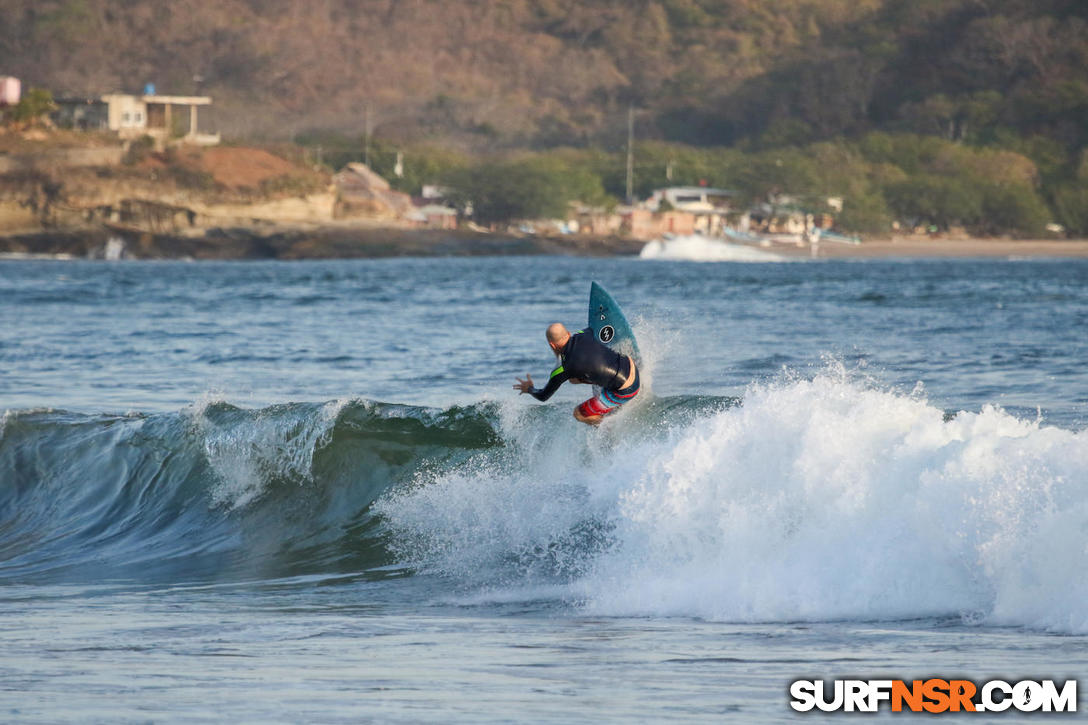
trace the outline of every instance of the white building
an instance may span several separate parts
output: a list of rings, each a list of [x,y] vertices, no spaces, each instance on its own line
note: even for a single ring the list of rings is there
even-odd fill
[[[15,105],[19,103],[21,96],[21,83],[19,79],[11,76],[0,76],[0,106],[11,105]]]
[[[688,213],[694,215],[694,231],[707,235],[719,235],[726,223],[726,216],[730,211],[730,201],[737,194],[729,190],[698,186],[685,186],[683,187],[672,187],[656,190],[644,205],[646,209],[655,212],[668,210]]]
[[[735,192],[728,190],[697,186],[683,186],[655,190],[650,198],[646,203],[646,207],[652,211],[658,211],[663,201],[668,203],[674,210],[685,211],[697,214],[704,213],[724,212],[728,210],[731,198],[735,196]]]
[[[129,136],[131,131],[136,131],[138,136],[146,132],[147,126],[147,104],[136,96],[124,94],[108,94],[101,97],[101,101],[105,103],[107,128],[118,132],[123,137]]]
[[[54,115],[55,122],[63,126],[77,127],[86,130],[108,130],[117,132],[121,138],[128,139],[150,136],[161,146],[179,136],[181,141],[198,145],[217,145],[221,139],[219,134],[202,133],[199,128],[198,107],[211,105],[212,99],[206,96],[180,96],[107,94],[96,98],[56,98],[58,110]],[[175,108],[182,114],[175,124]]]

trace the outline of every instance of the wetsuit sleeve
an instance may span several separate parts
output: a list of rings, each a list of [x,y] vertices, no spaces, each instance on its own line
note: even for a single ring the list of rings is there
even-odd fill
[[[552,371],[549,381],[543,389],[532,388],[529,392],[533,397],[542,402],[548,400],[562,384],[571,378],[571,374],[564,370],[564,366],[561,365]]]

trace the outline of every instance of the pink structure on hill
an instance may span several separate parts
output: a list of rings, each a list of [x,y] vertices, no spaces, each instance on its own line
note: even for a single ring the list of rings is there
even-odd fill
[[[21,83],[19,79],[11,76],[0,76],[0,106],[15,105],[19,103],[21,96]]]

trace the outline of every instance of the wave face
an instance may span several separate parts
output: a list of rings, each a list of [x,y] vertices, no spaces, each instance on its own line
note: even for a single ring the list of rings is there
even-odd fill
[[[1019,419],[995,407],[949,415],[920,394],[882,390],[833,369],[810,380],[787,379],[748,390],[743,399],[696,397],[650,398],[634,403],[596,430],[574,424],[567,407],[513,401],[439,410],[355,400],[245,410],[220,402],[152,416],[88,416],[52,411],[8,412],[0,429],[0,582],[219,581],[336,573],[410,573],[430,578],[451,596],[472,601],[550,600],[600,615],[687,616],[729,621],[868,620],[955,616],[965,620],[1081,633],[1088,631],[1088,435]]]
[[[374,569],[390,563],[377,524],[367,508],[384,491],[433,465],[447,465],[498,443],[486,406],[440,411],[359,401],[339,401],[323,404],[292,404],[247,411],[221,402],[199,405],[178,413],[147,416],[85,416],[53,411],[7,412],[0,426],[0,581],[13,582],[130,580],[181,581],[267,577]]]

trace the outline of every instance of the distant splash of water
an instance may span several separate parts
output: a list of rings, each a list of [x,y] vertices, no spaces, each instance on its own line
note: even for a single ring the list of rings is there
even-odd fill
[[[743,262],[747,263],[786,262],[795,260],[774,253],[746,245],[730,243],[698,235],[690,235],[648,242],[639,253],[641,259],[657,260],[710,262]]]
[[[503,599],[538,596],[601,615],[687,616],[729,621],[872,620],[957,615],[965,620],[1078,633],[1088,632],[1088,433],[1044,426],[992,408],[949,416],[919,394],[884,390],[834,369],[808,379],[787,378],[749,389],[743,398],[649,397],[596,430],[576,425],[565,406],[486,403],[442,410],[351,400],[242,409],[222,402],[203,402],[184,411],[146,416],[85,416],[56,411],[7,412],[0,427],[0,582],[116,580],[201,581],[398,569],[444,582],[452,596]]]

